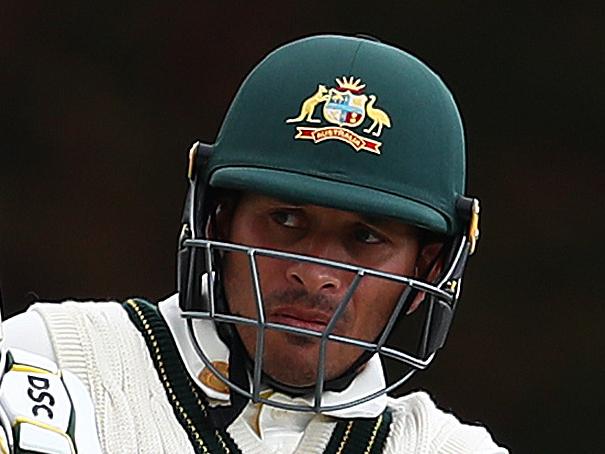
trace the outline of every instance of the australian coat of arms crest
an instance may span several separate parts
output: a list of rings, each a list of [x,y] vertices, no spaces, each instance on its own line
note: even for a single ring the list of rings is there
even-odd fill
[[[286,119],[286,123],[322,123],[321,119],[315,117],[317,108],[320,104],[324,104],[321,111],[324,121],[334,126],[321,126],[317,127],[305,126],[297,126],[297,133],[294,139],[311,140],[318,143],[328,140],[337,140],[347,143],[357,151],[363,150],[379,155],[381,142],[361,134],[354,130],[362,126],[367,116],[372,123],[360,132],[378,137],[382,134],[383,128],[391,128],[391,121],[389,115],[384,111],[375,106],[376,96],[364,94],[365,84],[351,76],[336,79],[337,87],[328,88],[324,85],[319,84],[315,93],[302,102],[298,117]]]

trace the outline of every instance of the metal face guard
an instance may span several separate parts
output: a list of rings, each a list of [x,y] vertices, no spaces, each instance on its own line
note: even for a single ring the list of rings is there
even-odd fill
[[[259,402],[285,409],[301,411],[321,412],[345,409],[371,400],[400,386],[417,370],[424,370],[431,362],[437,349],[443,345],[460,292],[462,274],[470,249],[470,242],[463,235],[453,247],[449,265],[439,281],[433,284],[409,277],[324,259],[279,251],[203,239],[185,239],[182,245],[188,250],[203,252],[205,259],[205,274],[197,277],[204,280],[207,291],[200,310],[185,310],[181,316],[187,319],[188,330],[195,349],[207,368],[232,390],[255,402]],[[333,313],[323,332],[272,322],[266,320],[257,261],[258,256],[316,264],[347,271],[355,276]],[[266,330],[275,330],[319,339],[319,352],[316,381],[312,389],[313,405],[283,403],[261,395],[262,389],[264,341]],[[378,353],[383,361],[387,359],[405,366],[407,370],[403,376],[388,383],[381,389],[365,396],[335,405],[322,405],[322,395],[325,391],[326,349],[329,341],[354,346],[372,354]],[[194,334],[193,319],[209,320],[219,323],[252,326],[256,328],[256,348],[250,380],[251,389],[243,389],[214,367],[210,359],[205,355]],[[405,286],[381,334],[372,342],[340,335],[334,333],[336,324],[343,314],[362,280],[367,277],[378,278]],[[246,254],[249,262],[256,310],[256,319],[231,314],[220,309],[217,304],[214,277],[217,270],[214,263],[216,252]],[[420,342],[415,355],[387,345],[399,318],[403,317],[412,299],[413,290],[426,292],[426,315],[422,323]]]

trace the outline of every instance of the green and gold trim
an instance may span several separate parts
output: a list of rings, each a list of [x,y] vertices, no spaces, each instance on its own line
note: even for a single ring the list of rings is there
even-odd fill
[[[202,393],[189,377],[172,338],[166,325],[158,312],[157,308],[146,301],[131,299],[122,304],[134,324],[143,335],[159,377],[165,389],[170,403],[179,422],[187,433],[196,453],[214,453],[236,454],[242,453],[226,431],[214,428],[209,418],[204,397]]]

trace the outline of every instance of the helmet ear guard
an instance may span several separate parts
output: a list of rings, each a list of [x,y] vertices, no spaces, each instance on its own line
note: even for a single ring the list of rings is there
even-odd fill
[[[469,256],[474,253],[479,236],[478,224],[479,218],[479,199],[460,196],[456,203],[456,211],[463,225],[467,224],[467,231],[458,236],[449,249],[445,267],[446,273],[437,287],[443,288],[454,296],[450,304],[428,293],[424,303],[429,305],[429,316],[427,320],[428,328],[424,331],[418,353],[423,357],[427,357],[443,347],[452,322],[455,309],[460,295],[463,275]],[[427,333],[433,333],[430,337]]]
[[[207,175],[205,171],[208,161],[213,151],[213,146],[197,141],[191,147],[189,152],[188,173],[189,186],[182,215],[182,226],[178,243],[177,266],[177,286],[179,294],[179,306],[184,312],[208,306],[202,302],[202,287],[201,277],[207,268],[208,258],[202,249],[185,247],[185,241],[203,237],[204,221],[207,217],[205,199],[207,186]],[[199,217],[197,213],[203,214]]]

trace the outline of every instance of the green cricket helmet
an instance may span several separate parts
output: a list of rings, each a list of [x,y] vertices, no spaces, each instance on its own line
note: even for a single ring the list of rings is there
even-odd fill
[[[199,352],[208,368],[234,390],[255,401],[302,410],[321,411],[350,407],[396,388],[416,370],[426,368],[445,339],[460,292],[463,271],[478,237],[478,201],[465,196],[465,147],[462,123],[453,97],[439,77],[416,57],[394,47],[364,38],[327,35],[302,39],[278,48],[257,65],[241,85],[213,145],[194,144],[190,154],[190,183],[179,246],[179,278],[180,306],[187,318],[211,319],[226,328],[228,342],[237,337],[233,324],[255,324],[260,341],[269,328],[315,337],[324,344],[331,341],[349,342],[365,351],[342,378],[324,381],[325,357],[320,355],[316,386],[299,389],[280,383],[262,373],[262,346],[248,362],[252,384],[238,384],[216,369],[199,348]],[[373,270],[314,257],[224,243],[206,237],[206,229],[214,213],[212,191],[224,189],[260,193],[281,199],[392,218],[443,237],[447,256],[443,273],[435,282]],[[322,333],[253,320],[230,314],[222,292],[220,255],[226,251],[247,254],[253,262],[258,255],[301,261],[350,270],[355,276],[352,289],[367,275],[401,283],[405,287],[392,315],[378,339],[371,343],[334,335],[331,322]],[[406,366],[404,375],[364,398],[327,407],[320,402],[323,391],[346,388],[363,363],[375,353]],[[426,293],[425,309],[414,348],[398,349],[389,343],[401,333],[400,322],[417,291]],[[277,403],[259,394],[266,384],[294,395],[313,394],[314,404],[304,408]],[[350,289],[332,318],[332,323],[344,312],[354,290]],[[256,296],[259,319],[263,319],[262,295],[258,287]],[[255,263],[251,263],[252,282],[260,282]]]

